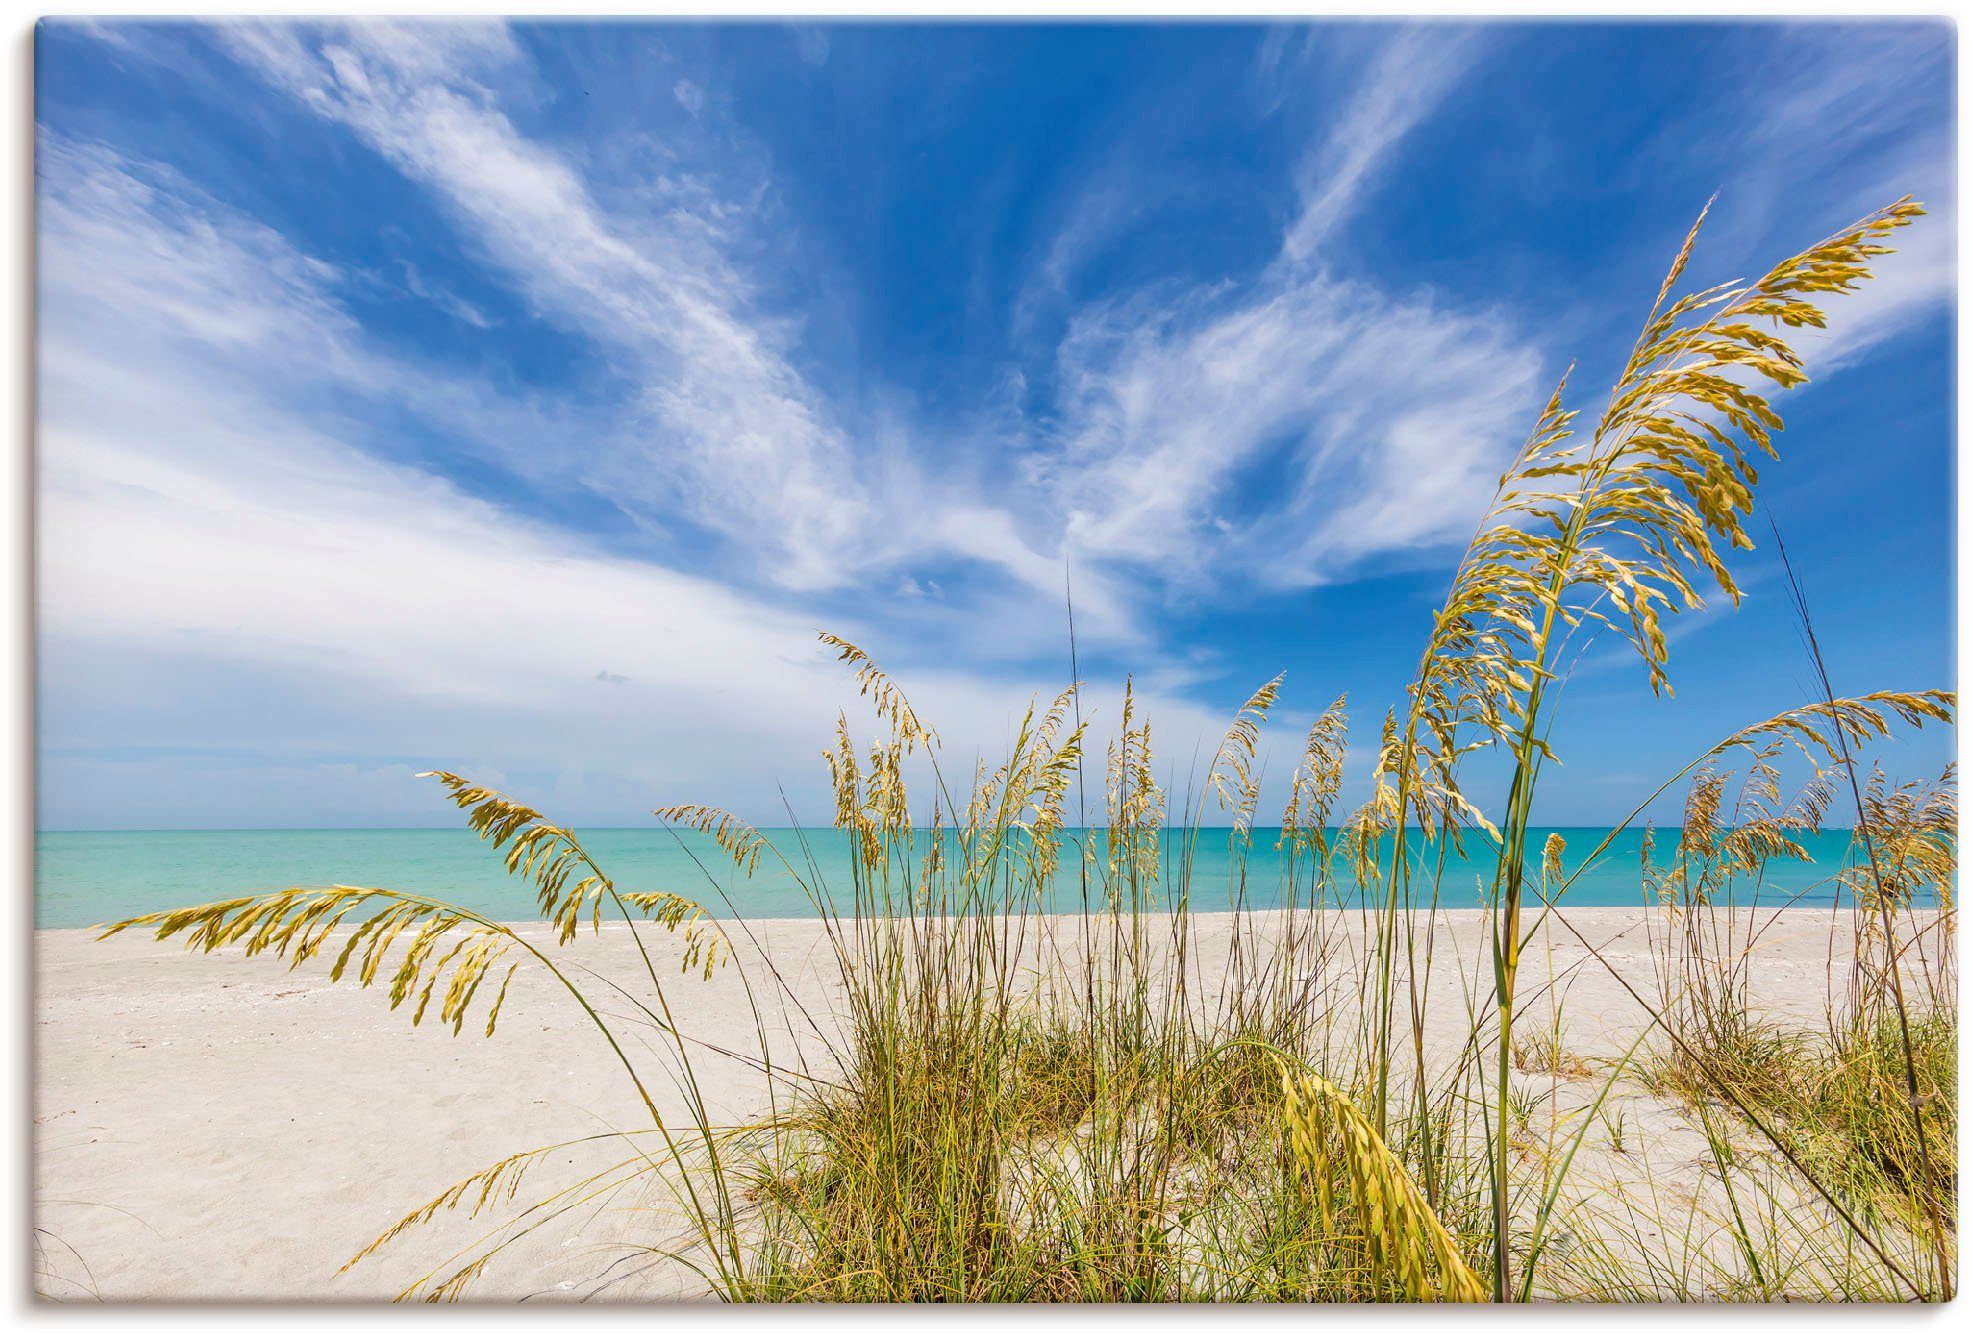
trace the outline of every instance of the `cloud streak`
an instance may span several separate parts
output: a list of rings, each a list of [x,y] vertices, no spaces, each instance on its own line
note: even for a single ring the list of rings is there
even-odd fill
[[[1352,98],[1330,132],[1306,156],[1297,179],[1303,208],[1283,238],[1282,255],[1291,265],[1308,263],[1336,229],[1361,206],[1379,171],[1389,168],[1392,150],[1415,128],[1429,118],[1472,61],[1474,41],[1469,33],[1426,24],[1402,29],[1373,52]]]
[[[1403,30],[1374,52],[1361,79],[1304,160],[1298,181],[1301,209],[1283,232],[1280,257],[1249,284],[1206,284],[1173,297],[1157,292],[1096,304],[1075,317],[1058,357],[1068,394],[1059,460],[1046,470],[1079,550],[1171,574],[1184,584],[1238,578],[1277,589],[1341,580],[1367,563],[1410,558],[1463,536],[1534,403],[1542,358],[1503,315],[1460,309],[1431,292],[1395,293],[1364,279],[1345,278],[1318,259],[1322,242],[1357,209],[1397,148],[1459,78],[1471,57],[1467,40],[1422,27]],[[1309,78],[1304,59],[1289,78]]]
[[[501,89],[524,77],[520,53],[502,26],[358,24],[345,26],[243,25],[228,29],[235,53],[268,82],[343,127],[444,201],[464,231],[552,320],[604,349],[632,389],[614,430],[589,443],[589,486],[642,516],[683,515],[718,538],[739,567],[757,566],[782,590],[822,592],[849,589],[920,562],[956,558],[981,564],[1050,606],[1060,595],[1062,544],[982,499],[985,469],[943,443],[915,440],[891,449],[865,418],[853,429],[798,368],[800,322],[762,309],[757,283],[732,255],[745,246],[765,183],[661,179],[639,189],[663,207],[632,213],[609,209],[566,155],[523,134],[500,105]],[[1084,579],[1085,630],[1100,639],[1134,637],[1123,595],[1099,570]]]
[[[51,825],[85,823],[109,800],[133,823],[206,823],[201,811],[314,823],[395,794],[396,810],[418,809],[411,769],[443,765],[517,778],[532,797],[565,799],[625,820],[663,799],[723,801],[764,822],[786,818],[761,782],[780,783],[800,811],[826,805],[815,756],[838,709],[863,716],[851,682],[816,644],[814,617],[708,577],[616,555],[344,439],[348,421],[319,411],[327,366],[368,387],[377,362],[335,295],[339,273],[163,171],[98,148],[52,141],[43,147],[39,610],[49,765],[43,815]],[[913,697],[962,755],[997,749],[1025,697],[1060,687],[1048,676],[980,674],[955,664],[910,672]],[[1208,712],[1167,697],[1160,721],[1192,744],[1216,726]],[[832,627],[864,639],[867,625],[851,616]],[[1092,717],[1110,686],[1092,681]]]
[[[726,255],[735,222],[717,208],[676,207],[639,219],[613,215],[563,157],[518,132],[491,86],[514,74],[522,58],[504,26],[359,23],[320,31],[283,24],[229,28],[234,49],[261,76],[325,118],[349,127],[372,148],[445,201],[460,224],[553,320],[610,348],[638,390],[651,438],[614,469],[609,481],[660,504],[682,504],[706,527],[769,554],[771,575],[790,588],[826,588],[843,582],[845,555],[870,519],[871,503],[858,483],[849,441],[789,359],[784,336],[755,312],[752,286]]]

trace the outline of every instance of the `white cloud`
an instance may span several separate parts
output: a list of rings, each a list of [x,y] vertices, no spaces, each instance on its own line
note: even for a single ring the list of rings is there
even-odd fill
[[[1058,457],[1037,468],[1055,488],[1078,550],[1195,581],[1234,577],[1261,586],[1291,587],[1341,578],[1368,560],[1404,556],[1463,538],[1535,404],[1542,360],[1502,316],[1456,309],[1429,292],[1395,293],[1363,279],[1346,279],[1316,259],[1321,241],[1356,208],[1392,149],[1425,117],[1466,65],[1463,41],[1423,28],[1404,30],[1373,53],[1363,77],[1307,157],[1300,179],[1301,211],[1284,232],[1281,257],[1250,283],[1209,285],[1171,296],[1156,292],[1088,307],[1073,321],[1058,358],[1067,393]]]
[[[1429,116],[1466,67],[1471,55],[1468,35],[1427,23],[1402,28],[1373,54],[1352,96],[1333,126],[1306,157],[1298,177],[1303,209],[1283,238],[1283,256],[1294,264],[1310,261],[1333,230],[1359,206],[1378,169],[1387,167],[1391,148]]]
[[[811,618],[739,595],[729,587],[650,564],[607,557],[411,471],[390,467],[319,435],[271,405],[217,395],[171,366],[149,373],[97,363],[81,348],[57,347],[49,355],[63,369],[44,432],[40,613],[43,640],[57,660],[180,677],[194,696],[217,676],[233,682],[220,717],[196,706],[144,711],[133,729],[60,728],[68,746],[156,746],[184,752],[266,745],[262,766],[287,771],[312,754],[333,769],[354,756],[416,755],[418,764],[523,770],[551,792],[578,775],[617,797],[640,790],[646,802],[707,799],[740,805],[758,820],[778,817],[763,785],[784,784],[810,819],[822,811],[817,755],[837,709],[864,716],[844,673],[817,646]],[[942,727],[956,757],[999,750],[1025,697],[1052,682],[976,678],[959,666],[905,674],[914,702]],[[120,430],[71,430],[63,425],[71,395],[103,380],[140,395]],[[120,697],[64,671],[45,685],[55,718],[96,707],[116,715]],[[1208,715],[1169,699],[1155,704],[1161,726],[1210,732]],[[68,698],[66,682],[79,679],[90,700]]]
[[[781,818],[765,785],[783,783],[806,817],[824,811],[816,754],[839,707],[863,717],[847,677],[816,645],[813,615],[704,577],[613,555],[345,440],[359,425],[321,408],[325,383],[370,391],[439,392],[434,377],[396,383],[335,299],[337,273],[165,174],[96,149],[51,142],[43,155],[38,554],[45,820],[54,826],[103,818],[197,824],[204,817],[334,822],[418,809],[411,770],[437,764],[524,778],[529,796],[623,819],[664,800],[709,800],[741,807],[758,820]],[[901,674],[922,711],[939,722],[957,757],[999,750],[1028,695],[1060,685],[1049,674],[989,676],[955,661]],[[1218,723],[1181,700],[1153,701],[1161,723],[1189,743]],[[861,619],[831,625],[889,657]],[[981,517],[982,546],[1009,541]]]
[[[1899,253],[1875,262],[1873,280],[1826,304],[1829,327],[1790,336],[1814,377],[1823,377],[1853,363],[1873,347],[1950,304],[1956,289],[1956,201],[1951,124],[1933,114],[1933,103],[1914,92],[1951,89],[1953,33],[1944,19],[1912,22],[1810,23],[1782,25],[1749,61],[1736,107],[1696,109],[1690,126],[1677,126],[1664,137],[1681,153],[1702,145],[1731,168],[1705,242],[1706,251],[1746,251],[1752,264],[1765,263],[1909,194],[1926,204],[1931,214],[1890,239]],[[1807,197],[1819,201],[1812,213],[1801,206]]]
[[[448,287],[427,278],[415,264],[407,259],[400,261],[405,289],[415,296],[435,306],[460,322],[479,330],[492,329],[495,321],[478,307]]]
[[[444,203],[466,236],[543,315],[588,339],[637,392],[628,404],[529,399],[385,345],[349,314],[346,275],[164,169],[54,138],[41,151],[42,586],[45,702],[65,789],[219,810],[264,786],[353,810],[406,779],[406,758],[524,776],[542,798],[626,814],[661,800],[700,798],[763,810],[762,781],[784,781],[808,815],[820,810],[814,753],[847,690],[813,645],[817,606],[849,608],[830,628],[873,640],[962,755],[997,749],[1029,693],[1054,688],[1066,558],[1074,554],[1077,628],[1084,640],[1145,647],[1165,755],[1187,756],[1222,720],[1188,702],[1209,666],[1148,642],[1142,610],[1163,588],[1290,587],[1339,579],[1460,541],[1544,389],[1543,359],[1505,314],[1347,274],[1324,245],[1357,215],[1399,147],[1464,68],[1465,51],[1430,34],[1405,36],[1361,63],[1365,73],[1307,155],[1279,257],[1251,279],[1109,299],[1077,311],[1056,354],[1063,396],[1045,423],[1009,411],[972,435],[924,436],[906,403],[889,419],[828,398],[805,374],[801,327],[769,309],[745,263],[757,191],[682,176],[616,192],[581,151],[526,137],[510,115],[530,94],[523,57],[501,25],[417,25],[322,30],[237,26],[230,40],[272,84],[360,137]],[[691,573],[614,554],[433,477],[365,422],[364,405],[417,414],[530,484],[585,485],[656,526],[683,519],[726,540]],[[1951,227],[1932,225],[1845,312],[1811,370],[1852,357],[1951,291]],[[1143,203],[1098,181],[1030,289],[1059,300],[1081,260]],[[169,768],[115,751],[227,752],[185,782],[211,790],[156,791]],[[759,552],[775,587],[763,588],[725,554]],[[444,308],[450,294],[407,271],[406,284]]]
[[[1829,328],[1825,331],[1808,331],[1794,338],[1812,377],[1824,378],[1860,359],[1869,350],[1907,329],[1918,319],[1948,310],[1956,292],[1956,236],[1949,211],[1950,192],[1942,191],[1928,196],[1936,200],[1943,193],[1948,204],[1939,210],[1944,216],[1927,217],[1895,234],[1889,241],[1898,252],[1875,261],[1872,280],[1828,304]],[[1899,196],[1878,192],[1869,198],[1885,204]],[[1875,205],[1859,204],[1858,216]]]
[[[751,285],[726,256],[728,220],[720,211],[679,209],[644,217],[619,217],[603,208],[579,173],[555,151],[520,134],[488,86],[519,56],[503,26],[361,23],[314,32],[286,24],[230,28],[236,50],[264,77],[325,117],[343,124],[447,203],[463,226],[551,317],[615,350],[625,375],[645,384],[648,442],[613,472],[611,485],[687,506],[700,523],[769,553],[774,575],[790,588],[826,587],[843,582],[848,552],[872,515],[846,436],[788,358],[787,333],[756,313]]]
[[[1031,331],[1039,314],[1067,297],[1082,268],[1118,242],[1118,238],[1153,209],[1162,193],[1141,175],[1113,166],[1099,169],[1094,180],[1084,184],[1012,306],[1009,323],[1015,332],[1024,338]]]
[[[1866,143],[1908,140],[1914,132],[1912,88],[1921,81],[1949,82],[1952,76],[1954,35],[1950,22],[1942,17],[1915,21],[1784,24],[1767,46],[1760,68],[1751,71],[1744,92],[1757,111],[1759,147],[1809,164]],[[1949,138],[1949,125],[1928,122],[1920,132],[1927,138]]]
[[[127,348],[127,360],[155,357],[166,343],[197,347],[200,377],[236,385],[278,380],[290,394],[311,396],[324,412],[353,395],[413,416],[521,474],[539,479],[581,468],[581,459],[513,447],[546,438],[592,437],[609,429],[579,405],[551,403],[436,369],[402,348],[382,348],[370,339],[342,302],[343,292],[361,279],[296,249],[273,229],[224,206],[167,166],[123,158],[100,145],[79,143],[43,132],[38,147],[39,316],[45,336],[93,345],[112,340]],[[109,395],[98,395],[81,409],[115,406]],[[407,288],[436,288],[408,275]]]
[[[1396,294],[1336,277],[1314,261],[1319,240],[1355,207],[1388,154],[1464,68],[1464,46],[1429,29],[1407,29],[1381,48],[1302,172],[1303,211],[1283,237],[1283,258],[1244,291],[1198,290],[1160,307],[1143,298],[1103,304],[1078,313],[1059,353],[1066,400],[1048,428],[1029,427],[1023,474],[1009,474],[1004,452],[907,437],[899,449],[865,438],[796,369],[798,329],[759,310],[754,284],[730,256],[748,225],[744,210],[707,197],[654,215],[611,213],[568,158],[517,131],[495,93],[516,54],[496,31],[358,26],[345,29],[237,28],[235,47],[273,83],[354,132],[449,204],[465,228],[547,313],[612,350],[626,376],[647,386],[607,464],[590,466],[592,484],[643,514],[678,509],[743,552],[765,553],[773,578],[787,588],[826,590],[956,557],[1009,577],[1030,605],[1054,606],[1067,553],[1079,552],[1082,630],[1120,644],[1140,638],[1136,608],[1166,573],[1290,586],[1341,577],[1365,560],[1414,553],[1458,536],[1535,397],[1538,360],[1497,317],[1447,309],[1430,294]],[[1090,229],[1114,228],[1129,200],[1092,195],[1037,278],[1041,290],[1060,290]],[[1415,496],[1417,470],[1430,472],[1429,492]]]
[[[350,361],[347,341],[357,327],[329,292],[338,275],[333,267],[296,252],[276,231],[236,214],[223,212],[171,170],[129,162],[104,148],[44,135],[39,146],[41,234],[50,243],[41,254],[44,280],[53,287],[57,309],[84,299],[109,330],[146,328],[207,344],[219,353],[244,352],[281,360],[288,370]]]
[[[1415,561],[1467,536],[1506,456],[1524,434],[1554,369],[1511,316],[1344,274],[1325,247],[1363,208],[1409,134],[1430,117],[1476,60],[1474,34],[1419,24],[1375,40],[1326,30],[1291,52],[1283,42],[1265,47],[1262,62],[1284,85],[1351,78],[1303,157],[1296,181],[1298,210],[1284,230],[1279,257],[1255,278],[1115,298],[1086,307],[1072,322],[1057,357],[1066,395],[1053,453],[1035,461],[1033,473],[1054,490],[1077,552],[1196,585],[1294,586],[1345,579],[1369,566]],[[1866,61],[1854,61],[1850,32],[1806,27],[1759,88],[1753,147],[1731,145],[1731,158],[1745,161],[1707,246],[1771,252],[1774,239],[1748,234],[1812,181],[1825,189],[1834,162],[1857,184],[1832,227],[1909,191],[1949,205],[1952,193],[1935,127],[1918,132],[1887,68],[1935,69],[1944,49],[1937,25],[1870,31]],[[1950,300],[1956,271],[1951,218],[1934,218],[1896,238],[1901,252],[1880,262],[1875,280],[1830,305],[1830,329],[1798,336],[1812,374],[1825,377]],[[1112,188],[1088,193],[1038,270],[1029,292],[1060,292],[1064,267],[1129,206]]]
[[[641,387],[613,432],[583,439],[587,484],[640,517],[682,514],[724,538],[730,559],[763,566],[776,584],[792,590],[842,590],[919,562],[961,557],[996,569],[1031,600],[1054,601],[1061,585],[1061,539],[982,502],[982,474],[995,468],[941,442],[910,441],[901,450],[872,439],[867,421],[854,432],[795,364],[800,325],[762,309],[753,280],[730,255],[746,240],[759,182],[740,182],[724,195],[704,180],[661,181],[642,191],[663,207],[630,213],[606,209],[576,163],[546,144],[523,136],[501,108],[493,86],[513,77],[517,54],[501,29],[360,24],[314,32],[289,25],[232,28],[236,51],[272,83],[356,134],[448,204],[463,227],[546,314],[611,352],[623,377]],[[1088,633],[1127,640],[1134,632],[1124,596],[1093,571],[1085,589]],[[690,110],[704,103],[703,87],[681,84],[676,95]]]
[[[1082,318],[1063,350],[1063,368],[1074,389],[1061,485],[1079,546],[1093,553],[1198,574],[1228,568],[1279,586],[1339,577],[1361,560],[1463,537],[1533,399],[1541,360],[1495,319],[1443,310],[1426,297],[1396,299],[1370,286],[1315,274],[1276,273],[1235,302],[1196,297],[1195,307],[1099,310]],[[1261,494],[1236,500],[1231,493],[1243,486]]]
[[[58,728],[67,746],[155,746],[190,752],[267,744],[264,766],[286,771],[316,748],[331,768],[357,756],[416,754],[419,764],[486,765],[534,773],[550,788],[583,773],[617,795],[640,787],[649,803],[706,797],[750,806],[756,819],[774,819],[762,782],[786,783],[812,817],[819,811],[815,757],[838,707],[861,714],[845,675],[817,648],[812,620],[701,578],[600,553],[413,471],[384,464],[312,428],[278,404],[207,381],[185,361],[134,367],[89,347],[57,340],[46,348],[39,595],[43,642],[60,663],[95,665],[44,679],[52,717],[120,710],[120,692],[101,688],[101,674],[123,670],[183,677],[191,694],[223,675],[233,709],[151,708],[106,736],[86,724]],[[941,724],[959,756],[998,748],[1024,697],[1051,682],[976,678],[957,665],[906,677],[919,707]],[[1199,710],[1166,700],[1160,722],[1211,726]],[[78,400],[109,391],[118,410],[77,411]]]

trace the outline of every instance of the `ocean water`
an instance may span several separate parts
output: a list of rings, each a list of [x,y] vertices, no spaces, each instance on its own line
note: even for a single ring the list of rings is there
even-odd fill
[[[42,928],[84,927],[144,913],[297,885],[360,884],[432,895],[511,922],[539,917],[529,885],[504,871],[499,855],[464,829],[43,832],[36,837],[35,923]],[[670,891],[696,899],[717,917],[813,917],[818,912],[810,892],[769,855],[752,878],[741,875],[706,836],[655,829],[580,830],[585,845],[621,889]],[[1189,893],[1195,911],[1225,910],[1237,897],[1253,908],[1280,905],[1287,880],[1274,829],[1257,829],[1241,860],[1227,830],[1201,831],[1193,848]],[[1761,903],[1829,904],[1850,845],[1849,832],[1835,829],[1806,840],[1810,862],[1773,862],[1758,890]],[[1632,906],[1645,902],[1640,873],[1642,831],[1624,830],[1568,890],[1566,903],[1587,906]],[[841,911],[850,897],[850,843],[845,831],[764,830],[811,887],[824,887]],[[1441,883],[1442,903],[1451,908],[1480,906],[1494,865],[1482,839],[1472,838],[1463,855],[1449,856]],[[1608,830],[1565,828],[1564,874],[1575,873]],[[1073,852],[1064,852],[1069,871],[1052,886],[1050,908],[1073,912],[1081,896]],[[1182,861],[1182,832],[1166,832],[1166,868]],[[1656,858],[1667,861],[1676,832],[1660,832]],[[1177,891],[1168,882],[1153,891],[1166,904]],[[1540,850],[1550,831],[1533,831],[1529,848]],[[1297,875],[1305,895],[1310,873],[1304,857]],[[1338,883],[1350,880],[1339,863]]]

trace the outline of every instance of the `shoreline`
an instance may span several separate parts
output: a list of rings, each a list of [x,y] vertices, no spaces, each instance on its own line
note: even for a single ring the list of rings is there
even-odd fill
[[[504,871],[497,853],[467,827],[368,830],[46,832],[39,836],[33,921],[39,929],[79,928],[153,911],[294,886],[369,885],[423,893],[501,919],[525,919],[535,914],[533,887]],[[633,827],[583,832],[592,852],[620,886],[679,890],[720,919],[815,918],[810,889],[841,906],[852,899],[849,834],[841,830],[766,829],[770,843],[793,859],[801,879],[768,856],[753,877],[740,874],[706,835]],[[1306,899],[1313,870],[1312,854],[1276,848],[1272,830],[1257,826],[1236,858],[1229,829],[1162,831],[1166,876],[1148,888],[1167,912],[1179,892],[1177,868],[1189,859],[1189,902],[1210,912],[1229,911],[1239,895],[1246,903],[1279,904],[1290,891]],[[1567,898],[1583,907],[1648,908],[1637,873],[1644,828],[1555,827],[1575,856],[1563,855],[1574,879]],[[1826,907],[1836,899],[1835,877],[1854,851],[1849,832],[1833,828],[1807,840],[1808,860],[1777,862],[1768,869],[1762,902]],[[1440,889],[1447,908],[1483,908],[1477,883],[1491,883],[1495,860],[1477,836],[1447,860]],[[1044,896],[1049,908],[1072,913],[1082,905],[1070,844],[1101,840],[1101,831],[1065,831],[1065,865]],[[1332,848],[1332,899],[1355,894],[1342,854]],[[1607,837],[1615,841],[1593,863],[1578,864]]]
[[[1257,905],[1236,910],[1223,908],[1189,910],[1187,916],[1201,925],[1243,918],[1261,921],[1293,912],[1305,917],[1317,914],[1355,918],[1382,913],[1382,906],[1329,903],[1318,908]],[[1809,916],[1824,918],[1860,912],[1851,901],[1804,904],[1797,895],[1782,902],[1756,902],[1714,906],[1712,911],[1775,915],[1780,921]],[[715,915],[708,906],[704,921],[717,925],[744,923],[756,928],[817,927],[831,920],[821,916]],[[1663,911],[1664,906],[1646,903],[1623,905],[1561,903],[1551,907],[1556,915],[1644,915]],[[1108,918],[1108,911],[1093,908],[1087,913],[1076,911],[1041,913],[977,915],[992,919],[1021,919],[1041,923],[1071,923]],[[1491,909],[1462,904],[1438,907],[1418,906],[1398,911],[1415,919],[1430,915],[1456,922],[1491,915]],[[33,927],[36,938],[96,938],[109,923],[66,927]],[[551,924],[542,918],[498,918],[499,925],[522,931],[546,928]],[[1543,901],[1531,895],[1523,904],[1523,914],[1531,919],[1542,912]],[[1929,905],[1899,910],[1906,917],[1928,917],[1938,911]],[[1173,917],[1170,909],[1146,907],[1140,916],[1147,920]],[[111,939],[154,939],[145,929],[132,928]],[[624,921],[604,916],[602,929],[625,928]],[[579,936],[592,932],[586,917],[579,925]],[[846,924],[853,920],[849,913],[837,915]],[[639,925],[665,930],[640,919]],[[164,945],[182,949],[173,941]]]

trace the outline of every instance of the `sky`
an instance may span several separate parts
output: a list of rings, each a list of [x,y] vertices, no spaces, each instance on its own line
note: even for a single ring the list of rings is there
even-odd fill
[[[1788,425],[1763,473],[1737,610],[1716,597],[1674,622],[1669,700],[1612,638],[1583,645],[1564,689],[1538,822],[1609,822],[1723,734],[1815,695],[1767,523],[1784,535],[1839,692],[1953,686],[1954,33],[1946,22],[1145,25],[42,22],[36,33],[38,822],[43,829],[446,825],[431,767],[464,771],[579,825],[646,825],[654,805],[706,801],[766,825],[829,819],[822,750],[855,692],[816,631],[862,644],[940,729],[952,773],[1003,750],[1029,703],[1079,678],[1097,756],[1130,676],[1174,791],[1195,783],[1230,715],[1260,682],[1287,673],[1264,747],[1264,803],[1278,802],[1309,719],[1347,692],[1354,729],[1344,802],[1364,794],[1383,711],[1400,702],[1437,601],[1504,463],[1569,365],[1572,402],[1593,416],[1687,227],[1716,194],[1690,278],[1741,279],[1906,193],[1930,209],[1871,283],[1798,343],[1814,381],[1777,403]],[[1942,730],[1886,753],[1894,775],[1937,774],[1952,744]]]

